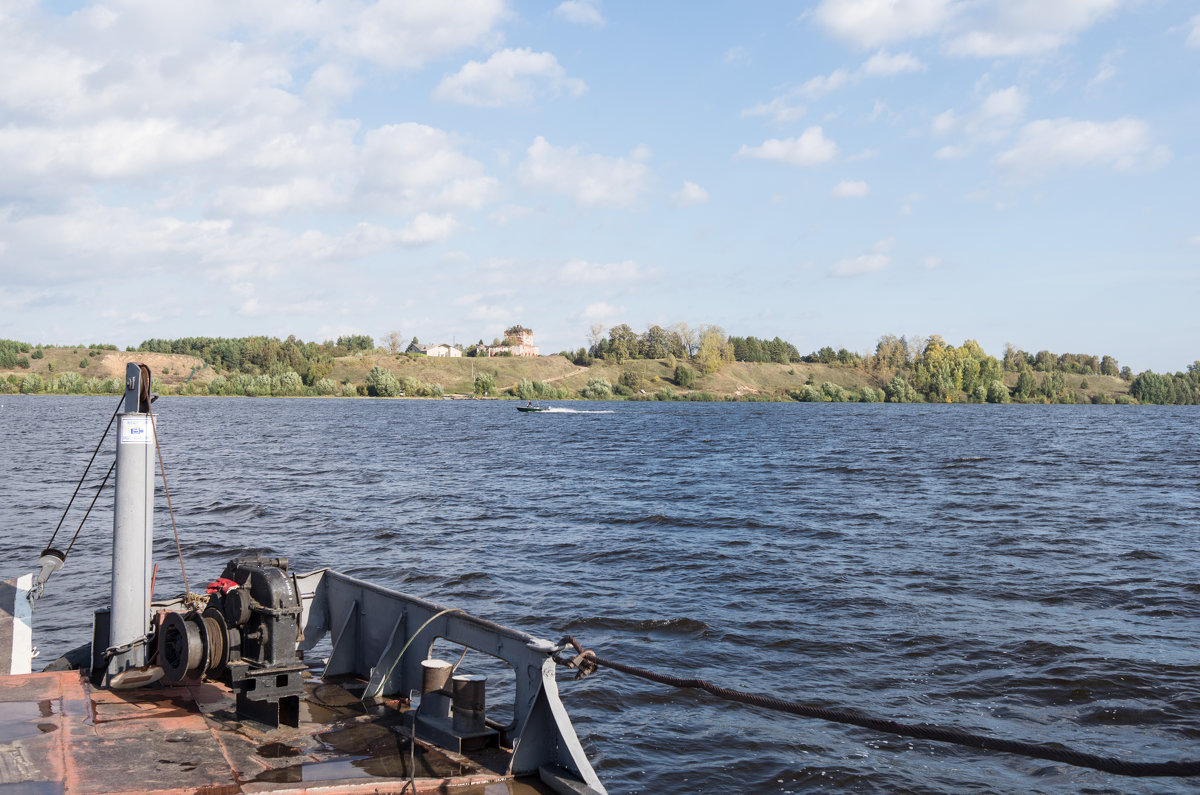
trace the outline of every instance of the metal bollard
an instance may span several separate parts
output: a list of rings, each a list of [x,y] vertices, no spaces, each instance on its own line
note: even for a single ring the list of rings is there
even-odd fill
[[[444,718],[449,717],[451,703],[449,685],[450,678],[452,671],[452,664],[446,661],[434,659],[427,659],[422,661],[422,680],[420,708],[420,713],[425,716]]]
[[[486,711],[485,702],[485,690],[487,677],[483,675],[475,675],[459,674],[452,678],[453,698],[453,730],[460,734],[472,734],[486,731],[485,718]]]

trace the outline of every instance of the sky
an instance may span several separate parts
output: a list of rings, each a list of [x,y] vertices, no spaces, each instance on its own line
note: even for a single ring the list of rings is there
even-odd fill
[[[87,3],[5,0],[0,6],[0,336],[34,343],[135,345],[148,338],[267,335],[321,341],[348,334],[417,336],[423,343],[491,341],[514,323],[532,328],[544,353],[585,346],[592,325],[715,324],[730,334],[787,339],[804,353],[826,345],[866,353],[883,334],[975,340],[997,357],[1004,347],[1111,355],[1135,370],[1179,371],[1200,357],[1200,7],[1192,0],[835,0],[743,3],[511,2],[504,0],[121,0]]]

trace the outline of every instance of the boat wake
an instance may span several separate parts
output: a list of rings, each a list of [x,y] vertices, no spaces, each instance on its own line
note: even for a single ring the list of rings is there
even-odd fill
[[[580,410],[568,408],[551,407],[546,409],[543,413],[562,413],[585,414],[611,414],[615,412],[612,410]]]

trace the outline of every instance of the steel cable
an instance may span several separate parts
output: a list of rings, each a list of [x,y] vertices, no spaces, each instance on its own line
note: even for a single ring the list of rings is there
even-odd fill
[[[843,709],[825,708],[722,687],[699,678],[681,678],[621,663],[597,656],[593,651],[582,649],[572,637],[563,640],[574,647],[578,654],[571,658],[555,657],[557,663],[586,672],[586,664],[590,663],[669,686],[702,690],[723,699],[800,716],[856,726],[895,735],[955,744],[984,750],[1011,753],[1130,777],[1183,777],[1200,776],[1200,761],[1133,762],[1087,753],[1056,745],[1004,739],[976,734],[959,729],[928,724],[904,724],[893,720],[873,717]]]
[[[77,495],[85,480],[90,468],[106,438],[108,433],[120,410],[123,403],[124,398],[122,397],[107,425],[81,476],[67,505],[46,547],[48,549],[52,548],[55,539]],[[75,535],[78,536],[78,529]]]

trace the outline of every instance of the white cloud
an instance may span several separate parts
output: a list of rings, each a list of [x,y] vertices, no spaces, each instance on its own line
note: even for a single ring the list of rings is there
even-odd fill
[[[881,50],[869,58],[861,67],[861,73],[867,76],[888,76],[911,72],[925,72],[926,66],[910,53],[902,53],[895,55],[889,55],[885,50]]]
[[[491,199],[498,187],[496,179],[485,175],[482,164],[459,151],[453,138],[443,131],[425,125],[406,123],[381,127],[368,132],[363,143],[355,198],[360,203],[401,213],[410,213],[452,209],[477,209]]]
[[[744,46],[735,46],[727,50],[722,59],[724,63],[729,64],[744,62],[749,61],[749,51]]]
[[[559,271],[560,280],[573,285],[595,285],[629,283],[641,281],[654,277],[656,272],[638,265],[634,260],[628,260],[617,263],[592,263],[580,258],[566,262]]]
[[[525,184],[569,197],[582,206],[628,207],[647,189],[650,176],[647,166],[638,160],[581,153],[578,147],[563,148],[554,146],[539,135],[528,149],[526,158],[519,167],[518,174]]]
[[[832,275],[840,277],[854,276],[881,271],[887,267],[891,261],[889,253],[894,243],[894,238],[889,238],[875,243],[868,253],[853,258],[841,260],[834,265],[831,271]]]
[[[1077,35],[1119,8],[1125,0],[1056,0],[1050,3],[1039,0],[822,0],[813,15],[817,22],[838,38],[864,49],[920,37],[936,36],[942,39],[947,52],[953,55],[986,58],[1036,55],[1052,51],[1072,42]]]
[[[874,103],[872,111],[868,116],[868,121],[875,122],[881,120],[888,124],[893,124],[901,120],[902,116],[898,113],[891,110],[886,103],[876,99]]]
[[[706,203],[709,197],[708,192],[703,188],[697,184],[689,181],[685,181],[681,189],[671,194],[671,200],[674,205],[679,207],[683,207]]]
[[[827,76],[817,76],[810,79],[799,88],[799,93],[811,98],[816,98],[832,92],[856,81],[855,77],[844,69],[837,69]]]
[[[1188,23],[1191,29],[1186,40],[1186,45],[1191,48],[1196,48],[1200,49],[1200,13],[1190,19]]]
[[[599,3],[595,0],[568,0],[559,5],[555,10],[555,16],[567,22],[598,27],[603,27],[606,23],[599,9]]]
[[[934,117],[932,124],[932,130],[934,135],[941,136],[948,134],[954,130],[960,122],[953,110],[947,110]]]
[[[230,292],[237,301],[233,314],[245,317],[257,318],[275,315],[285,315],[289,317],[302,316],[315,316],[327,311],[321,302],[314,299],[302,299],[287,301],[276,298],[265,302],[258,297],[256,285],[248,282],[241,282],[230,285]]]
[[[520,307],[514,307],[507,305],[478,304],[469,308],[468,318],[476,320],[505,324],[509,322],[513,316],[524,310]]]
[[[1014,146],[996,156],[996,164],[1022,177],[1037,177],[1059,168],[1086,167],[1105,167],[1120,171],[1151,169],[1161,165],[1170,157],[1169,150],[1152,142],[1149,125],[1140,120],[1128,118],[1110,122],[1075,121],[1068,118],[1034,121],[1022,127]]]
[[[213,199],[212,207],[224,215],[275,216],[289,212],[325,209],[343,206],[347,197],[334,178],[324,180],[306,176],[297,176],[280,180],[265,186],[234,185],[218,190]]]
[[[795,121],[802,117],[806,112],[806,107],[802,104],[794,103],[791,94],[785,94],[774,99],[767,103],[761,103],[751,108],[743,110],[740,115],[744,117],[759,116],[767,116],[772,118],[775,122],[783,124]]]
[[[351,97],[362,83],[355,73],[341,64],[324,64],[313,71],[304,89],[305,97],[312,102],[324,105]]]
[[[508,204],[498,208],[489,216],[493,222],[500,226],[505,226],[514,221],[532,214],[534,211],[530,208],[518,205]]]
[[[940,148],[934,153],[934,158],[939,159],[959,159],[968,155],[971,151],[965,147],[948,145]]]
[[[847,156],[845,159],[846,162],[857,162],[872,159],[878,157],[880,153],[879,150],[869,148],[853,155]]]
[[[469,61],[458,73],[445,77],[433,92],[434,99],[479,107],[528,106],[540,97],[554,98],[561,95],[579,96],[587,90],[583,80],[568,77],[553,55],[547,52],[536,53],[528,49],[505,49],[494,54],[485,62]]]
[[[823,0],[814,12],[817,21],[838,37],[862,48],[868,48],[889,42],[936,33],[954,12],[953,0]]]
[[[992,0],[969,10],[978,12],[965,21],[963,29],[956,31],[947,45],[949,54],[989,58],[994,57],[1036,55],[1055,50],[1073,41],[1075,36],[1118,8],[1123,0],[1059,0],[1053,4],[1034,0]]]
[[[115,276],[160,276],[180,274],[227,282],[249,282],[259,279],[272,279],[286,273],[302,281],[307,270],[345,264],[401,246],[430,242],[445,232],[446,219],[417,217],[408,228],[398,231],[384,225],[361,223],[332,233],[309,228],[293,231],[246,219],[236,224],[223,220],[185,221],[165,215],[150,215],[127,209],[88,205],[50,215],[28,215],[4,225],[4,233],[11,249],[5,260],[5,279],[8,284],[28,284],[45,278],[46,263],[53,263],[54,278],[73,280],[83,284],[107,282]]]
[[[149,177],[215,160],[230,154],[236,136],[228,129],[206,130],[182,124],[174,119],[149,117],[142,119],[111,119],[80,127],[58,126],[6,126],[0,129],[0,161],[10,164],[8,178],[27,177],[46,177],[71,180],[122,180]]]
[[[1015,86],[993,92],[987,96],[980,106],[977,114],[979,122],[997,122],[1005,124],[1010,124],[1019,120],[1022,116],[1028,102],[1027,98],[1022,90]]]
[[[941,266],[943,263],[942,259],[937,257],[927,257],[924,261],[924,267],[927,269],[935,269]]]
[[[406,245],[414,246],[443,241],[450,237],[457,225],[453,217],[449,214],[441,215],[434,215],[427,213],[419,213],[410,224],[399,232],[399,240]]]
[[[741,116],[770,116],[782,123],[793,121],[805,114],[805,107],[794,100],[799,96],[814,100],[848,86],[856,85],[866,78],[892,76],[908,72],[925,71],[926,66],[910,53],[892,55],[881,49],[865,61],[857,70],[849,71],[841,67],[826,75],[817,75],[800,86],[789,90],[767,103],[762,103],[742,112]]]
[[[1196,247],[1200,247],[1200,235],[1196,235],[1191,237],[1188,241],[1189,245]]]
[[[582,318],[590,321],[607,322],[616,317],[623,310],[619,307],[615,307],[605,302],[601,301],[587,305],[582,313]]]
[[[433,1],[415,2],[408,0],[381,0],[356,11],[352,9],[343,22],[338,18],[345,8],[323,7],[323,19],[308,24],[332,24],[332,32],[328,34],[342,51],[389,68],[413,69],[462,48],[483,44],[495,35],[493,29],[506,17],[507,11],[504,0],[457,0],[451,3]]]
[[[812,166],[832,160],[837,155],[837,146],[835,142],[825,137],[820,126],[813,126],[804,131],[799,137],[783,139],[769,139],[757,147],[741,146],[737,156],[771,160],[797,166]]]
[[[995,143],[1009,136],[1014,125],[1021,121],[1028,103],[1028,96],[1018,87],[1012,86],[989,93],[974,110],[961,117],[950,109],[935,116],[931,124],[931,131],[934,137],[942,138],[956,132],[964,132],[972,145],[982,142]],[[934,155],[940,159],[957,158],[965,155],[971,150],[969,145],[957,144],[944,146]]]
[[[847,180],[839,183],[832,189],[831,196],[835,198],[860,198],[869,195],[869,185],[864,181],[855,181]]]
[[[1116,60],[1124,55],[1123,49],[1116,49],[1104,55],[1095,75],[1086,83],[1086,88],[1090,90],[1107,82],[1117,75],[1118,71],[1115,64]]]

